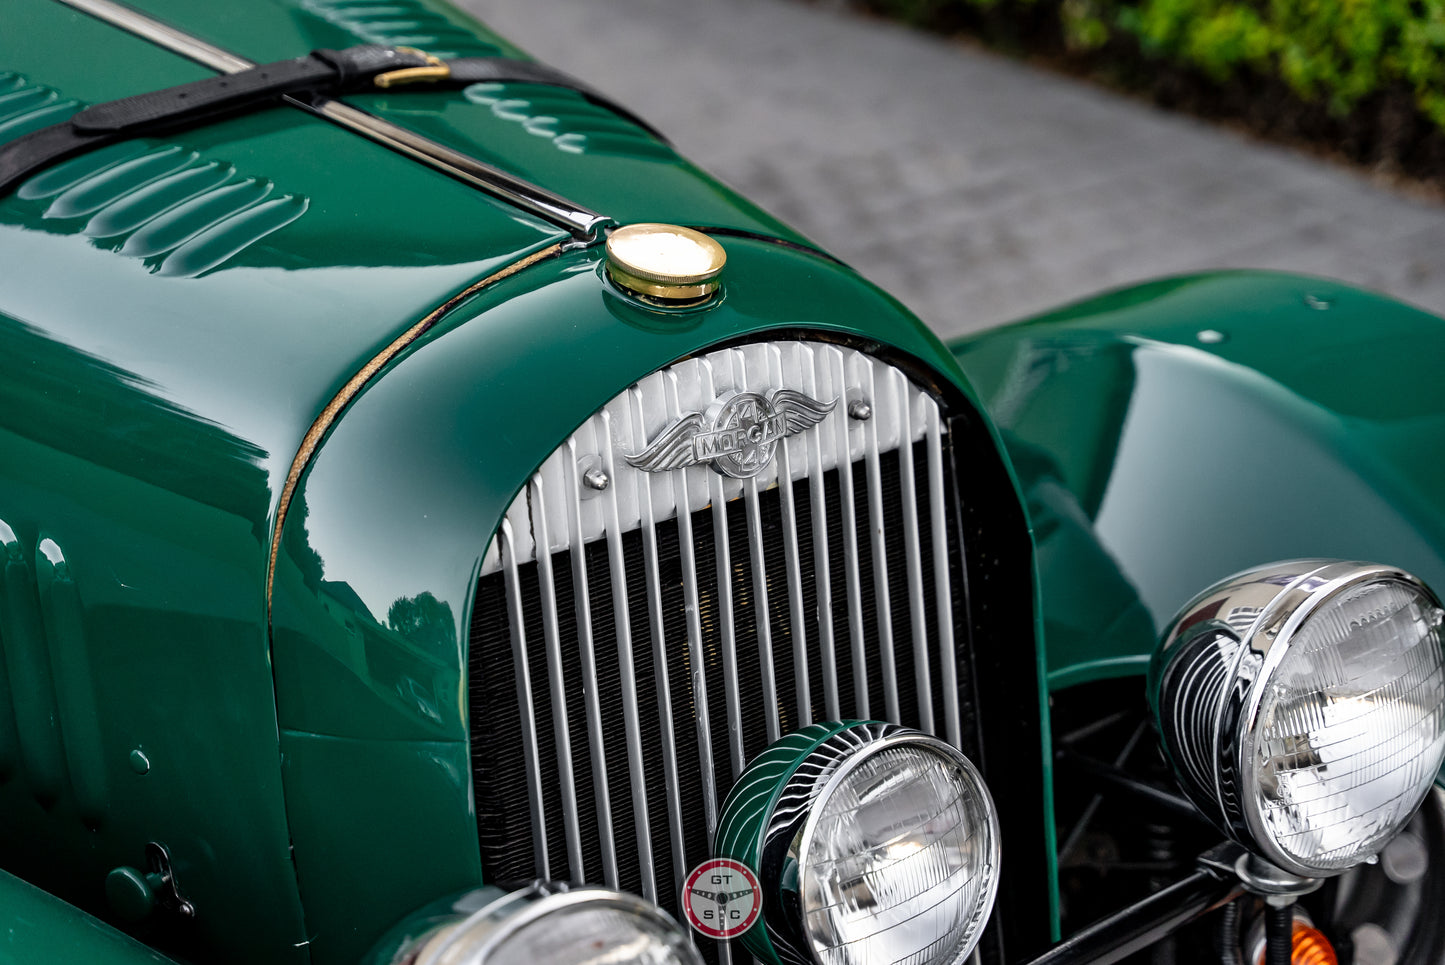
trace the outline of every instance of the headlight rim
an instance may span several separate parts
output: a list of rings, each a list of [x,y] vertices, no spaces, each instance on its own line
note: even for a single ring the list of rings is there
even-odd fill
[[[1259,632],[1269,634],[1272,620],[1284,619],[1264,652],[1259,675],[1250,689],[1241,712],[1241,732],[1236,767],[1241,777],[1257,783],[1255,753],[1259,741],[1260,709],[1268,691],[1268,683],[1289,654],[1293,643],[1306,622],[1346,591],[1370,583],[1393,581],[1403,583],[1420,592],[1438,607],[1440,602],[1425,584],[1401,569],[1377,564],[1358,566],[1352,566],[1337,576],[1330,572],[1327,583],[1311,589],[1306,586],[1312,579],[1320,579],[1335,567],[1326,566],[1303,578],[1276,598],[1271,608],[1256,623]],[[1267,829],[1257,804],[1257,796],[1252,792],[1244,801],[1243,814],[1253,839],[1259,842],[1268,859],[1284,870],[1307,877],[1323,877],[1326,869],[1313,868],[1295,859],[1280,847]],[[1298,597],[1302,597],[1292,610],[1286,608]]]
[[[1161,736],[1178,734],[1178,727],[1165,727],[1162,693],[1179,651],[1210,633],[1227,633],[1239,647],[1229,666],[1225,694],[1211,716],[1208,752],[1216,765],[1205,788],[1211,807],[1206,814],[1234,838],[1286,872],[1310,878],[1332,877],[1350,869],[1311,866],[1286,853],[1276,842],[1257,806],[1254,755],[1258,745],[1260,708],[1269,690],[1268,684],[1291,651],[1291,644],[1308,621],[1342,594],[1362,585],[1391,581],[1410,587],[1439,609],[1442,601],[1424,581],[1398,566],[1345,560],[1299,559],[1249,568],[1214,584],[1182,607],[1163,635],[1149,668],[1148,693],[1155,724]],[[1263,586],[1272,594],[1247,627],[1240,628],[1215,617],[1184,623],[1206,605],[1215,604],[1215,613],[1229,612],[1233,603],[1256,601]],[[1162,741],[1167,758],[1186,789],[1198,786],[1186,773],[1169,738]],[[1234,804],[1228,802],[1223,785],[1230,777],[1236,782]]]
[[[1001,834],[998,813],[981,772],[958,748],[938,738],[923,732],[893,725],[885,725],[888,732],[846,755],[832,765],[832,771],[822,786],[815,788],[802,825],[789,849],[798,866],[799,933],[813,961],[819,960],[813,937],[806,924],[806,911],[801,907],[808,874],[808,858],[817,826],[823,815],[825,802],[862,763],[888,749],[901,746],[923,746],[962,768],[967,779],[981,791],[988,806],[983,809],[988,821],[989,849],[986,866],[990,872],[984,892],[974,912],[975,921],[970,923],[969,940],[949,965],[955,965],[968,957],[977,943],[979,930],[983,927],[996,902],[1001,866]],[[796,770],[789,778],[790,783],[798,775]]]

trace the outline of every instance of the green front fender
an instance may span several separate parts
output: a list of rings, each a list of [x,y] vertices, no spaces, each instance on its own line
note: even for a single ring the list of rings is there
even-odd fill
[[[170,960],[75,907],[7,873],[0,871],[0,965],[32,965],[43,962],[49,965],[175,965]]]
[[[1326,281],[1273,273],[1227,272],[1174,278],[1107,294],[1015,325],[957,342],[951,347],[1004,436],[1029,504],[1040,573],[1049,683],[1052,690],[1097,679],[1142,673],[1160,629],[1194,593],[1223,577],[1256,564],[1285,558],[1324,557],[1367,560],[1398,565],[1445,591],[1445,320],[1388,299]]]

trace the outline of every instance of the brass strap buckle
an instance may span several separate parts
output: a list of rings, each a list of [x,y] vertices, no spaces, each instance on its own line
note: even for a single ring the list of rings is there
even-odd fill
[[[385,88],[419,82],[434,82],[448,78],[450,74],[450,67],[439,58],[416,48],[397,45],[396,50],[423,57],[427,61],[427,65],[423,66],[399,69],[378,74],[372,79],[376,87]]]

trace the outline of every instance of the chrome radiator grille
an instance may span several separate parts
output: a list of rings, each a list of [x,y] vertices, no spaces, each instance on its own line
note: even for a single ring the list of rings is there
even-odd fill
[[[539,876],[609,884],[644,895],[676,914],[683,875],[707,853],[719,806],[744,763],[778,737],[818,719],[877,718],[919,727],[975,753],[971,716],[961,702],[970,668],[953,628],[966,626],[950,431],[936,400],[892,367],[861,353],[815,342],[753,344],[685,361],[643,380],[598,412],[546,462],[515,501],[486,556],[474,608],[469,657],[474,776],[483,867],[491,880]],[[734,391],[768,392],[785,386],[835,406],[817,426],[779,441],[772,463],[753,479],[728,479],[705,465],[651,473],[633,469],[621,456],[637,453],[679,419]]]

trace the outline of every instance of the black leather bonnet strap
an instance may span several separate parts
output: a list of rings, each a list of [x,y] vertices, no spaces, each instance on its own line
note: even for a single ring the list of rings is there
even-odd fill
[[[318,50],[305,57],[268,64],[88,107],[66,121],[35,131],[0,146],[0,197],[10,192],[18,183],[41,168],[92,149],[133,137],[173,132],[236,114],[278,105],[284,96],[312,95],[332,96],[377,89],[414,90],[461,87],[483,82],[529,82],[571,89],[663,139],[651,126],[578,80],[540,63],[498,58],[471,58],[443,61],[411,48],[367,45],[338,50]]]

